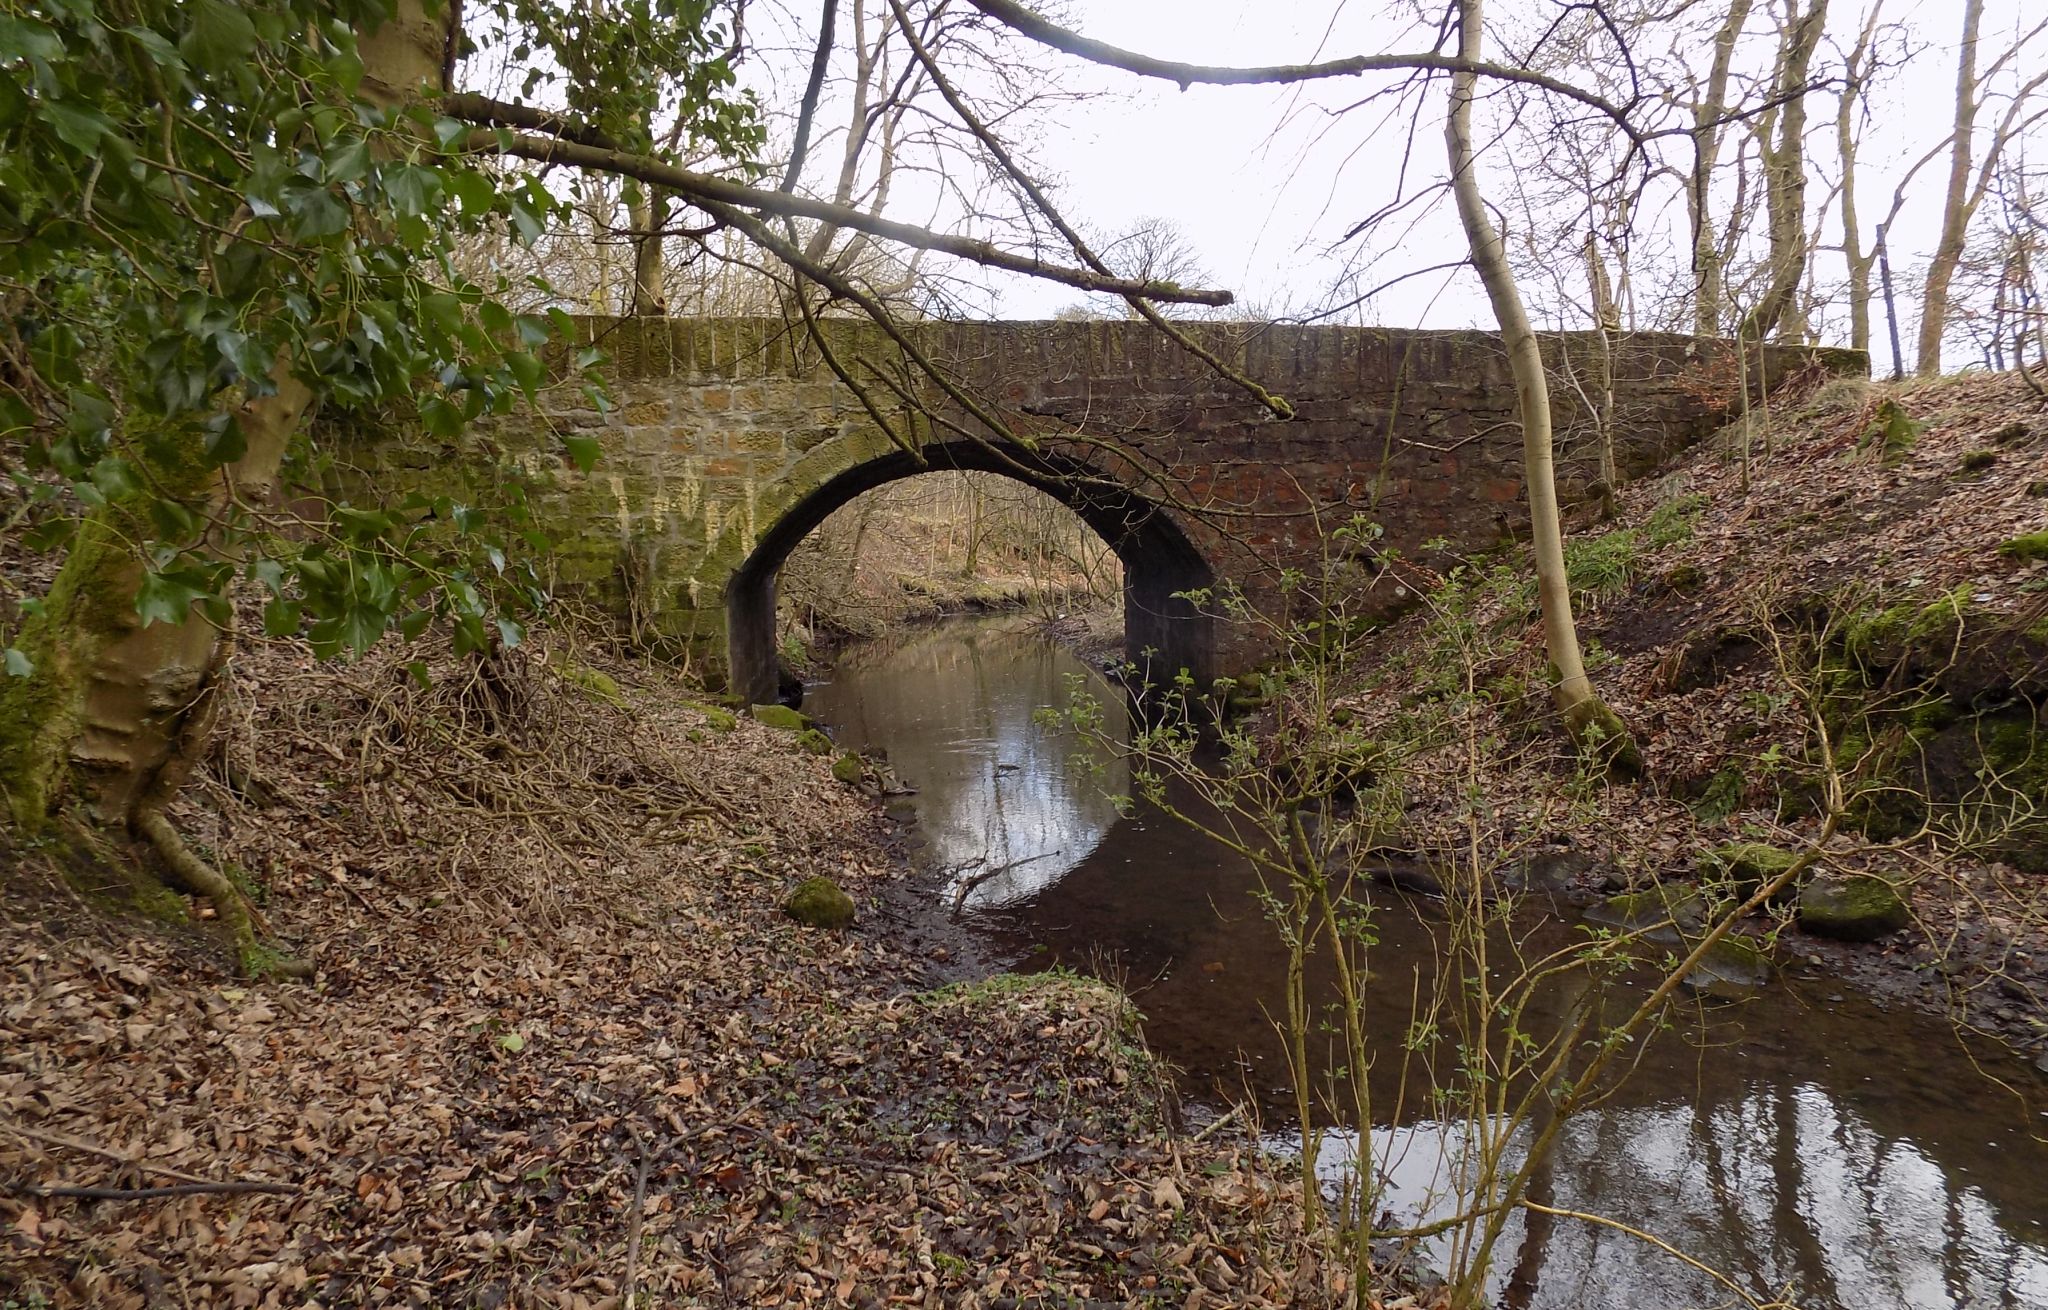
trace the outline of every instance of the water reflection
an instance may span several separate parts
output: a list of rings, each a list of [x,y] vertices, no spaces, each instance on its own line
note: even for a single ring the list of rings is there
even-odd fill
[[[2048,1307],[2048,1149],[2033,1137],[2048,1119],[1978,1071],[1943,1024],[1875,1004],[1827,977],[1798,969],[1742,1005],[1699,1002],[1653,1042],[1621,1092],[1567,1126],[1531,1193],[1557,1207],[1620,1219],[1708,1262],[1760,1297],[1787,1292],[1807,1307]],[[1033,725],[1032,710],[1065,700],[1064,679],[1081,667],[1062,652],[985,623],[941,628],[846,661],[812,704],[845,740],[885,745],[900,770],[923,789],[917,804],[937,861],[951,866],[985,855],[992,865],[1056,851],[975,892],[977,932],[1009,957],[1090,967],[1106,960],[1135,988],[1151,1045],[1183,1070],[1192,1094],[1251,1098],[1276,1125],[1288,1109],[1267,1005],[1279,996],[1286,955],[1251,898],[1248,870],[1174,821],[1143,814],[1117,821],[1102,779],[1075,765],[1073,744]],[[1383,1204],[1408,1220],[1441,1216],[1461,1134],[1433,1109],[1421,1069],[1401,1070],[1397,1049],[1415,987],[1427,991],[1438,961],[1442,919],[1428,901],[1385,899],[1371,968],[1379,983],[1368,1021],[1388,1046],[1373,1071],[1375,1113],[1367,1137],[1389,1189]],[[1739,1304],[1727,1288],[1631,1235],[1575,1219],[1523,1216],[1501,1244],[1493,1287],[1501,1305],[1517,1307],[1683,1307]],[[1536,922],[1530,949],[1548,949],[1573,929]],[[2041,1091],[2031,1070],[1997,1067],[2026,1092]]]
[[[951,622],[918,631],[897,642],[857,648],[837,663],[830,678],[807,689],[806,707],[848,744],[885,747],[896,773],[917,790],[916,806],[930,857],[937,866],[956,870],[946,898],[971,881],[964,908],[981,911],[1020,902],[1050,886],[1094,852],[1118,817],[1114,799],[1128,790],[1128,773],[1120,760],[1085,751],[1076,734],[1035,722],[1039,710],[1066,706],[1068,677],[1092,677],[1084,665],[1054,645],[1029,638],[1022,623],[1013,619]]]

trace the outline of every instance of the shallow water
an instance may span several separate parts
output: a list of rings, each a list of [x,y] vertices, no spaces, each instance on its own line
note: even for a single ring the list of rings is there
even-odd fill
[[[1838,978],[1795,967],[1748,1001],[1687,1006],[1616,1096],[1567,1125],[1539,1181],[1555,1207],[1601,1214],[1652,1234],[1732,1276],[1745,1290],[1815,1308],[2048,1306],[2048,1102],[2040,1076],[2016,1064],[1976,1065],[1943,1023],[1852,994]],[[928,906],[933,919],[952,917],[994,958],[1019,968],[1060,963],[1111,975],[1136,995],[1151,1047],[1182,1070],[1189,1095],[1215,1106],[1248,1094],[1285,1141],[1286,1100],[1267,1006],[1279,1007],[1286,952],[1252,900],[1253,876],[1239,859],[1169,818],[1119,815],[1113,799],[1128,783],[1116,766],[1079,758],[1076,740],[1040,722],[1039,710],[1066,704],[1072,679],[1093,677],[1074,657],[1002,620],[963,620],[848,653],[805,702],[845,745],[881,747],[910,784],[932,864],[952,872]],[[1383,982],[1368,1021],[1391,1053],[1375,1065],[1371,1155],[1388,1188],[1383,1204],[1405,1219],[1434,1217],[1461,1132],[1430,1120],[1420,1073],[1401,1078],[1396,1051],[1408,1023],[1409,979],[1432,977],[1441,925],[1432,902],[1384,893],[1372,973]],[[1684,1308],[1741,1304],[1731,1291],[1636,1237],[1580,1220],[1516,1218],[1501,1247],[1493,1284],[1503,1306]],[[1534,915],[1517,930],[1534,949],[1564,941],[1575,928]],[[1337,1170],[1356,1133],[1337,1123],[1325,1163]],[[965,892],[963,882],[1003,869]]]

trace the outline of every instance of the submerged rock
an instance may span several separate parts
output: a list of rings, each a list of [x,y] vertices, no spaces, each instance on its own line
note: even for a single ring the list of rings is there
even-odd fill
[[[1840,940],[1862,942],[1875,940],[1906,926],[1910,917],[1907,906],[1895,888],[1885,879],[1871,875],[1859,875],[1843,879],[1812,882],[1801,892],[1798,903],[1798,925],[1804,932]]]
[[[1687,887],[1660,884],[1643,891],[1626,893],[1610,896],[1588,908],[1585,917],[1590,921],[1634,931],[1663,927],[1668,931],[1673,928],[1681,932],[1697,930],[1705,923],[1707,909],[1705,900],[1697,891]]]
[[[1715,943],[1683,980],[1688,987],[1714,995],[1728,996],[1745,994],[1765,985],[1771,980],[1775,968],[1769,953],[1755,938],[1731,933]]]
[[[851,924],[855,916],[855,905],[851,897],[829,878],[818,876],[802,881],[784,901],[783,909],[790,917],[807,926],[828,929],[842,929]]]

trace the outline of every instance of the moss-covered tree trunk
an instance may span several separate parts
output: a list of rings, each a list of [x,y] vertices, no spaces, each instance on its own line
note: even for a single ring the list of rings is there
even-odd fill
[[[127,824],[156,795],[156,781],[171,760],[186,717],[205,696],[221,633],[196,610],[181,623],[145,622],[137,606],[146,571],[134,544],[151,536],[149,504],[158,498],[175,498],[204,521],[216,520],[235,501],[259,503],[270,496],[286,448],[311,398],[305,385],[283,375],[274,394],[249,401],[236,414],[247,444],[244,457],[228,465],[209,465],[195,439],[143,460],[142,489],[119,497],[84,519],[40,613],[29,618],[18,643],[34,664],[34,672],[0,687],[0,719],[11,739],[0,774],[15,822],[34,829],[65,803],[79,804],[96,824]]]
[[[246,918],[233,887],[181,846],[161,812],[183,783],[212,725],[212,687],[225,663],[224,633],[193,606],[180,622],[147,621],[139,608],[148,573],[141,547],[161,536],[152,523],[152,502],[175,501],[201,525],[194,539],[170,544],[217,555],[225,552],[221,525],[239,506],[263,504],[274,496],[279,467],[315,396],[281,357],[270,379],[270,394],[249,398],[233,410],[245,446],[241,457],[223,465],[207,460],[196,432],[188,441],[129,441],[140,485],[84,517],[41,609],[27,620],[16,644],[34,665],[29,676],[0,678],[0,787],[15,825],[33,832],[65,813],[96,829],[131,832],[155,845],[175,879],[223,904],[220,913],[249,945]],[[360,39],[364,97],[387,105],[423,87],[435,92],[443,86],[456,6],[444,5],[430,18],[418,0],[404,0],[393,18]]]
[[[1571,605],[1555,479],[1552,417],[1548,382],[1539,346],[1509,264],[1504,241],[1489,216],[1477,179],[1471,108],[1477,91],[1477,74],[1462,72],[1453,75],[1446,136],[1454,196],[1473,262],[1485,286],[1501,332],[1516,386],[1518,416],[1523,432],[1524,473],[1531,514],[1531,536],[1546,648],[1555,679],[1554,694],[1571,739],[1618,769],[1633,772],[1640,759],[1622,721],[1598,696],[1585,672]],[[1482,0],[1459,0],[1460,58],[1473,64],[1483,60]]]

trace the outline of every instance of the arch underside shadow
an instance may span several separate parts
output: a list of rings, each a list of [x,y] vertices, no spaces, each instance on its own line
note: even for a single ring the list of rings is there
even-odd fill
[[[904,478],[941,470],[995,472],[1032,486],[1071,508],[1116,551],[1123,565],[1126,653],[1150,682],[1161,682],[1186,668],[1204,687],[1213,675],[1215,644],[1212,619],[1177,594],[1210,587],[1215,580],[1211,564],[1160,506],[1077,462],[1005,444],[959,441],[925,446],[922,461],[896,450],[837,474],[799,501],[765,532],[726,586],[728,668],[731,690],[757,703],[773,701],[777,689],[776,582],[783,563],[801,541],[835,511],[863,493]]]

